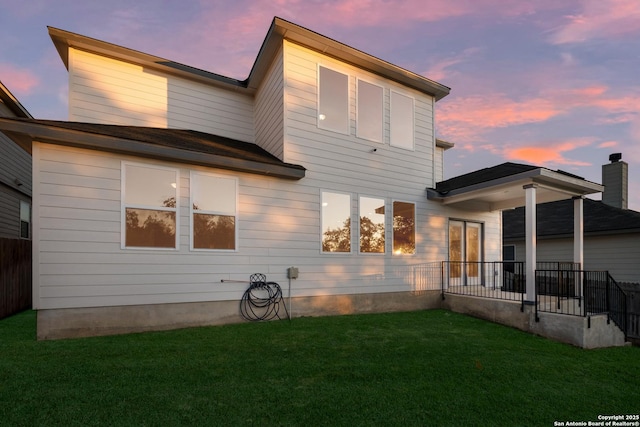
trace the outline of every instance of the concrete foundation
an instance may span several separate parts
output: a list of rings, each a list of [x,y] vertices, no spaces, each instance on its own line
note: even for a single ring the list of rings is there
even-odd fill
[[[37,313],[37,339],[42,340],[87,337],[174,329],[245,322],[240,313],[239,301],[218,301],[211,302],[121,306],[40,310]],[[374,294],[336,295],[291,298],[291,317],[316,316],[325,316],[347,314],[410,311],[439,308],[441,296],[439,291],[424,291]],[[285,316],[284,310],[280,310],[281,316]],[[285,299],[288,309],[289,300]]]
[[[447,294],[443,301],[440,291],[422,291],[393,293],[314,296],[291,298],[291,317],[320,316],[425,310],[441,308],[498,323],[583,348],[594,348],[626,345],[624,335],[613,322],[608,323],[606,315],[582,317],[539,312],[539,322],[535,318],[535,306],[529,305],[521,306],[520,302],[475,297],[463,295]],[[241,316],[238,301],[219,301],[191,303],[143,305],[43,310],[37,312],[37,338],[41,340],[73,338],[131,333],[246,322]],[[289,299],[284,301],[289,308]],[[286,316],[283,309],[279,314]]]
[[[442,304],[442,308],[512,327],[557,341],[588,349],[605,347],[622,346],[626,344],[624,334],[613,322],[607,322],[607,315],[595,315],[586,317],[540,312],[536,322],[535,305],[523,305],[518,301],[512,301],[482,298],[463,295],[447,294]]]

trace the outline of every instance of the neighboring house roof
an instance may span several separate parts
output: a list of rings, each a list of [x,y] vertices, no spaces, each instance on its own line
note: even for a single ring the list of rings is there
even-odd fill
[[[36,140],[61,145],[134,155],[158,159],[272,176],[289,179],[299,179],[305,176],[305,167],[283,162],[255,144],[191,130],[155,128],[58,121],[11,118],[0,118],[0,130],[11,136],[24,147],[30,147],[32,140]]]
[[[223,86],[250,93],[255,93],[263,79],[275,55],[282,46],[282,40],[287,40],[302,45],[326,55],[356,66],[432,96],[438,100],[449,94],[450,88],[427,78],[397,66],[283,19],[275,17],[265,38],[247,80],[242,81],[212,73],[162,58],[48,26],[50,36],[66,67],[68,68],[68,48],[71,47],[97,53],[190,79]]]
[[[31,114],[27,111],[12,93],[4,85],[0,80],[0,99],[12,112],[17,117],[32,118]]]
[[[640,233],[640,212],[613,207],[602,202],[584,198],[583,205],[584,233],[594,235],[636,232]],[[537,223],[537,234],[538,238],[566,237],[573,236],[574,222],[574,212],[573,201],[569,199],[549,203],[539,204],[536,211]],[[523,207],[503,212],[503,240],[520,240],[525,238],[525,211]]]
[[[436,183],[436,187],[427,189],[427,195],[429,199],[439,201],[445,204],[467,209],[502,210],[525,205],[525,192],[524,187],[531,185],[537,187],[537,201],[544,202],[566,199],[575,196],[597,193],[604,191],[602,186],[566,172],[560,171],[553,171],[543,167],[508,162],[495,166],[486,168]]]

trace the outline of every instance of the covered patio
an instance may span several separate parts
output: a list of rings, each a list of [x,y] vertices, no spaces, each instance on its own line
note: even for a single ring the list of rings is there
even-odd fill
[[[500,165],[480,170],[437,183],[435,189],[427,189],[428,200],[438,201],[444,205],[471,211],[500,211],[525,206],[526,238],[526,260],[524,267],[525,286],[523,298],[524,304],[531,305],[535,304],[535,274],[537,266],[536,251],[536,208],[537,204],[573,198],[574,213],[573,254],[573,263],[581,269],[584,263],[583,220],[583,198],[588,195],[603,192],[603,186],[580,177],[560,170],[555,171],[542,167],[513,163],[504,163]]]

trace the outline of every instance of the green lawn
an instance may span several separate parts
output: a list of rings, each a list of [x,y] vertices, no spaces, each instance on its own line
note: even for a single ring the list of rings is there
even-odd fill
[[[29,311],[0,321],[0,425],[125,425],[129,426],[216,425],[227,426],[244,425],[356,426],[360,425],[437,426],[553,426],[555,421],[597,421],[598,415],[640,414],[640,347],[583,350],[463,315],[438,310],[420,312],[297,319],[108,337],[39,342],[35,341],[35,314]]]

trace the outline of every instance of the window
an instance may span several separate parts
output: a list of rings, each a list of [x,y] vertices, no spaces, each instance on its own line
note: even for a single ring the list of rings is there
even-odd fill
[[[321,128],[347,134],[349,133],[349,110],[348,75],[332,70],[319,65],[318,102],[318,127]]]
[[[359,79],[357,79],[357,127],[356,134],[358,137],[376,142],[382,142],[383,138],[383,88]]]
[[[351,252],[351,196],[348,194],[326,192],[322,192],[321,198],[322,244],[322,252],[333,253],[340,253]]]
[[[123,162],[122,173],[122,215],[123,231],[122,246],[128,248],[136,247],[147,248],[177,248],[177,208],[179,175],[177,170],[163,167]]]
[[[24,201],[20,201],[20,238],[27,239],[31,239],[31,207],[30,203]]]
[[[191,198],[192,222],[191,249],[236,250],[237,204],[237,180],[231,177],[219,176],[196,172],[191,172]]]
[[[414,99],[391,90],[390,105],[390,145],[409,150],[414,150]]]
[[[413,203],[399,202],[393,202],[393,254],[415,254],[415,206]]]
[[[385,253],[385,203],[384,199],[380,199],[367,197],[360,197],[359,201],[360,233],[360,252],[365,253]]]

